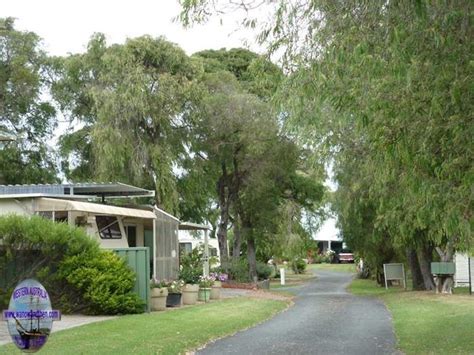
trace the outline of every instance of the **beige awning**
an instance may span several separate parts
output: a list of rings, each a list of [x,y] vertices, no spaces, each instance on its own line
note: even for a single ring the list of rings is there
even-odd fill
[[[50,198],[38,198],[35,202],[35,211],[78,211],[101,215],[112,215],[130,217],[149,219],[156,219],[156,215],[152,211],[138,209],[128,208],[85,202]]]

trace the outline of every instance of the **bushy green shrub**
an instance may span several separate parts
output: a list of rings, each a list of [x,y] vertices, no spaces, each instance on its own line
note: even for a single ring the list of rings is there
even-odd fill
[[[257,274],[259,280],[264,280],[269,279],[273,271],[273,267],[272,267],[269,265],[262,262],[257,262],[256,268]]]
[[[82,312],[110,314],[143,311],[142,301],[132,293],[135,275],[118,256],[101,250],[97,242],[91,238],[81,228],[73,228],[63,223],[55,223],[37,216],[27,217],[15,215],[0,216],[0,249],[2,256],[0,260],[0,288],[0,305],[6,308],[13,288],[17,283],[26,278],[35,278],[43,284],[48,291],[54,307],[60,309],[65,313],[72,312]]]
[[[248,282],[250,281],[249,274],[249,266],[247,261],[246,258],[239,258],[241,259],[231,261],[228,265],[228,271],[229,279],[239,282]]]
[[[302,258],[294,258],[291,263],[291,267],[294,273],[296,274],[300,274],[305,272],[307,264],[306,263]]]
[[[227,270],[229,279],[238,282],[251,282],[249,275],[249,265],[247,259],[244,257],[240,258],[240,259],[229,262]],[[257,262],[257,275],[259,280],[269,279],[274,269],[269,265],[262,262]],[[226,268],[221,268],[213,269],[218,272],[225,272]]]
[[[84,259],[80,256],[73,256],[66,259],[60,266],[59,274],[63,277],[81,293],[84,299],[88,304],[87,309],[88,313],[97,314],[142,313],[144,305],[141,299],[132,291],[134,287],[135,275],[133,271],[127,267],[125,261],[113,252],[100,250],[98,253],[91,254],[88,259]]]
[[[190,252],[186,254],[182,254],[180,260],[180,266],[179,279],[183,280],[186,284],[198,284],[200,276],[202,276],[203,270],[203,266],[202,255],[199,249],[195,248]]]

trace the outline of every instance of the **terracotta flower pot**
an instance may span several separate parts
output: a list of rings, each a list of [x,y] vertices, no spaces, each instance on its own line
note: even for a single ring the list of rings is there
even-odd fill
[[[215,281],[214,284],[211,289],[210,299],[220,299],[220,296],[222,284],[220,281]]]
[[[166,309],[166,301],[168,294],[168,290],[165,286],[165,288],[152,288],[151,291],[151,310],[154,311],[161,311]]]
[[[183,287],[182,294],[183,304],[188,305],[193,305],[197,303],[198,297],[199,285],[197,284],[187,284]]]
[[[198,296],[198,300],[204,302],[209,302],[210,298],[211,288],[199,288]]]

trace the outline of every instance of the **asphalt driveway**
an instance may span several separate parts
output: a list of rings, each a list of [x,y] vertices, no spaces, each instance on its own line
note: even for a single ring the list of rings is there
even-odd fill
[[[395,349],[396,341],[394,335],[390,314],[382,303],[376,299],[354,296],[346,292],[345,287],[351,282],[352,274],[326,271],[316,271],[318,278],[298,289],[294,306],[287,311],[258,326],[212,343],[197,353],[202,354],[358,354],[389,354],[398,353]]]

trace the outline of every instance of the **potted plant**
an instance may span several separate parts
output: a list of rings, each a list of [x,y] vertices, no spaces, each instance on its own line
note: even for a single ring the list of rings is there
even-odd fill
[[[198,299],[199,281],[199,277],[201,276],[201,270],[197,270],[190,267],[183,267],[179,273],[179,277],[185,284],[182,290],[182,294],[183,304],[188,305],[192,305],[196,303]]]
[[[212,276],[201,276],[199,280],[199,288],[198,299],[199,301],[208,302],[210,298],[211,288],[215,281],[215,278]]]
[[[166,308],[166,298],[168,295],[168,283],[164,280],[160,281],[156,279],[150,279],[151,299],[151,311],[164,311]]]
[[[183,304],[187,305],[191,305],[196,304],[198,299],[199,283],[199,278],[202,274],[203,267],[202,256],[198,248],[194,248],[191,252],[187,253],[183,253],[180,258],[181,264],[180,266],[179,279],[183,280],[185,284],[183,288],[182,296]]]
[[[168,294],[168,283],[164,280],[160,281],[156,279],[152,279],[150,282],[151,294],[151,311],[161,311],[166,309],[166,301]]]
[[[212,273],[209,275],[215,279],[211,289],[210,299],[220,299],[220,293],[222,285],[222,282],[224,282],[228,280],[228,275],[225,273]]]
[[[169,307],[179,307],[181,304],[182,289],[185,283],[181,280],[175,280],[170,283],[168,287],[168,295],[166,301],[166,306]]]

